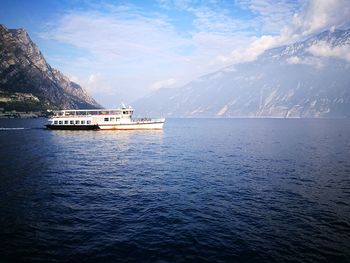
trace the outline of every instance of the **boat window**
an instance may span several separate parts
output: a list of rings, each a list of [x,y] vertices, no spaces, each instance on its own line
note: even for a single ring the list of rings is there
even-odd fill
[[[109,118],[104,118],[104,121],[109,121]]]
[[[59,124],[63,124],[63,121],[59,121]]]
[[[58,121],[54,121],[54,124],[58,124]]]
[[[70,124],[72,124],[73,126],[74,122],[73,120],[72,120],[70,120]]]
[[[110,121],[115,121],[115,119],[116,118],[112,117],[111,116]]]
[[[91,124],[91,121],[89,120],[87,120],[87,124]]]
[[[80,122],[81,121],[77,120],[76,119],[75,124],[79,124]]]
[[[64,124],[68,124],[68,120],[66,120],[65,119]]]
[[[81,124],[85,124],[85,121],[83,120],[82,119]]]
[[[123,111],[123,114],[127,114],[126,111]]]

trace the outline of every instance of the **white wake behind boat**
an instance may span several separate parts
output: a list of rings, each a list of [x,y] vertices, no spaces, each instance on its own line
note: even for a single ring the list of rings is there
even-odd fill
[[[139,130],[158,129],[162,129],[165,121],[164,118],[157,119],[145,118],[133,119],[132,117],[134,110],[130,107],[122,107],[124,108],[110,109],[98,109],[76,110],[66,110],[54,111],[54,115],[48,121],[50,122],[45,126],[49,129],[62,130]]]

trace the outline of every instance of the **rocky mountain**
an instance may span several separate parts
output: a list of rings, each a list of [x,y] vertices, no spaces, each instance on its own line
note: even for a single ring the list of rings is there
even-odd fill
[[[144,114],[157,115],[162,114],[166,116],[223,116],[228,117],[232,116],[251,117],[350,117],[350,30],[337,30],[323,32],[304,41],[268,50],[255,61],[233,65],[195,80],[182,87],[170,89],[159,89],[148,96],[134,103],[135,108]]]
[[[50,108],[48,109],[63,108],[69,109],[74,108],[94,108],[101,107],[94,99],[90,97],[82,87],[71,81],[59,71],[53,68],[48,64],[37,46],[33,43],[28,34],[24,29],[8,29],[4,26],[0,24],[0,107],[13,108],[19,107],[22,109],[41,109]]]

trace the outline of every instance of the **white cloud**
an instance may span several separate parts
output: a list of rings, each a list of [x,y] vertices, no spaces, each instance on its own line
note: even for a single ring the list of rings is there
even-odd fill
[[[257,19],[260,20],[262,28],[266,29],[270,32],[276,29],[276,33],[281,34],[281,28],[284,32],[288,31],[291,35],[296,34],[304,36],[336,27],[349,26],[350,8],[349,0],[308,0],[304,1],[298,0],[294,1],[282,0],[278,1],[272,0],[239,0],[238,3],[244,8],[248,9],[257,15]]]
[[[174,86],[177,82],[178,81],[174,78],[168,78],[168,79],[157,81],[152,84],[152,90],[156,90],[162,88]]]
[[[181,85],[193,79],[222,67],[225,63],[215,59],[219,55],[228,54],[234,45],[245,45],[251,39],[243,33],[229,34],[229,25],[219,21],[213,28],[207,28],[216,17],[223,21],[229,17],[217,12],[201,9],[191,10],[191,14],[196,12],[194,26],[196,30],[183,32],[176,29],[169,18],[158,14],[145,14],[129,6],[126,12],[119,12],[117,6],[112,13],[85,11],[69,12],[62,16],[57,22],[52,24],[46,31],[41,33],[41,37],[62,43],[71,45],[82,50],[86,57],[70,58],[69,65],[64,65],[69,69],[68,74],[79,76],[78,69],[83,68],[85,73],[80,75],[80,84],[86,87],[93,95],[102,92],[109,92],[113,89],[124,95],[124,101],[130,101],[144,95],[149,91],[159,87],[154,84],[160,80],[169,79],[169,75],[176,80],[176,85]],[[93,72],[100,72],[105,76],[97,79],[93,85],[88,80]]]
[[[253,61],[266,50],[273,47],[283,43],[283,38],[280,36],[275,36],[265,35],[258,38],[256,38],[246,47],[239,48],[232,51],[231,56],[227,58],[223,57],[220,58],[224,60],[226,59],[231,63],[239,63],[244,62]]]
[[[294,15],[293,20],[293,29],[295,32],[304,36],[325,30],[332,29],[349,25],[350,9],[350,4],[349,0],[310,0],[304,5],[304,9],[299,13]]]
[[[277,3],[273,0],[240,0],[239,2],[243,7],[248,9],[257,15],[257,20],[260,21],[262,29],[273,31],[274,24],[279,29],[277,34],[263,35],[261,37],[253,39],[248,45],[235,48],[229,55],[216,57],[223,62],[237,63],[255,60],[261,54],[268,49],[281,45],[289,44],[296,41],[304,39],[312,34],[327,30],[334,30],[339,27],[350,25],[350,7],[349,0],[310,0],[297,9],[297,1],[293,2],[285,0]]]
[[[303,57],[294,56],[292,57],[287,58],[286,62],[289,64],[299,64],[313,66],[317,68],[321,68],[323,65],[321,60],[317,58],[311,56],[309,57],[301,58]]]
[[[178,86],[205,74],[232,64],[254,60],[267,49],[299,40],[326,29],[334,29],[349,24],[349,0],[309,0],[300,4],[301,0],[292,1],[286,0],[237,0],[225,5],[212,3],[205,6],[199,2],[186,0],[159,0],[159,4],[165,9],[163,14],[147,11],[132,5],[106,5],[102,8],[94,8],[95,11],[84,10],[67,12],[40,35],[45,38],[73,46],[83,51],[81,57],[71,59],[66,67],[71,71],[66,73],[79,77],[80,83],[93,94],[106,93],[105,97],[120,96],[126,103],[144,95],[149,91],[163,87]],[[191,17],[186,28],[177,28],[176,18],[168,16],[167,10],[173,12],[177,9]],[[251,13],[253,18],[233,15],[229,7],[237,9],[237,5]],[[332,54],[340,51],[332,49]],[[297,61],[305,65],[307,61]]]
[[[278,1],[274,0],[238,0],[237,2],[245,9],[249,10],[256,15],[255,21],[256,20],[260,30],[264,33],[280,33],[281,28],[282,28],[292,20],[294,14],[298,11],[300,6],[299,1],[295,1],[281,0]]]
[[[42,36],[85,49],[100,58],[107,59],[121,59],[127,61],[138,59],[143,59],[156,56],[158,57],[166,55],[167,52],[182,45],[186,45],[187,41],[176,33],[172,26],[160,17],[149,18],[135,14],[125,17],[125,15],[106,15],[102,13],[94,12],[79,12],[77,13],[69,13],[63,16],[55,26],[47,32],[42,34]]]
[[[98,83],[101,78],[101,74],[99,73],[95,74],[90,75],[88,79],[86,84],[89,89],[95,89],[96,84]]]
[[[348,44],[340,46],[331,47],[330,45],[323,41],[322,41],[308,48],[308,52],[315,56],[324,57],[334,57],[344,59],[350,62],[350,45]]]
[[[119,78],[117,84],[114,82],[117,80],[112,78],[112,77],[99,72],[85,76],[85,75],[78,78],[78,83],[82,85],[97,101],[108,107],[114,107],[119,106],[122,101],[129,103],[127,93],[129,91],[128,87],[129,83],[125,83],[125,80]]]
[[[83,78],[79,78],[79,83],[80,83],[86,88],[89,93],[100,98],[103,93],[103,96],[111,96],[115,93],[115,89],[114,85],[111,84],[110,79],[109,77],[101,73],[97,72],[89,75],[88,76]]]
[[[195,16],[194,22],[194,26],[201,32],[211,32],[217,34],[233,35],[237,32],[240,32],[248,29],[253,26],[253,21],[237,19],[225,13],[228,11],[222,9],[214,10],[207,7],[201,7],[197,8],[187,8],[187,11],[191,12]]]
[[[298,56],[294,56],[289,58],[288,57],[287,62],[290,64],[302,64],[301,62],[301,58],[297,57]]]
[[[292,2],[285,0],[277,2],[273,0],[240,0],[237,1],[242,8],[249,10],[257,17],[254,20],[257,28],[262,32],[265,32],[269,34],[263,34],[259,37],[255,36],[241,45],[236,46],[229,54],[221,55],[217,56],[217,59],[227,64],[234,63],[248,62],[254,60],[265,51],[268,49],[294,41],[298,38],[290,32],[294,31],[288,27],[293,17],[295,11],[297,11],[298,2]]]

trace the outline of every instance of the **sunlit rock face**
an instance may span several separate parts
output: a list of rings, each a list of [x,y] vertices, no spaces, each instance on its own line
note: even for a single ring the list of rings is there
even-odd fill
[[[301,42],[268,50],[255,61],[233,65],[195,80],[182,87],[171,89],[159,89],[149,96],[134,103],[135,107],[144,114],[163,114],[167,116],[186,116],[201,117],[210,116],[235,117],[350,117],[350,30],[337,30],[333,31],[327,31]]]
[[[7,94],[18,92],[26,94],[30,94],[38,98],[42,106],[46,108],[64,108],[68,109],[75,108],[94,108],[101,107],[94,99],[90,97],[82,87],[71,81],[58,70],[51,68],[36,45],[31,40],[25,29],[8,29],[4,26],[0,25],[0,91]]]

